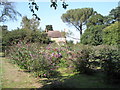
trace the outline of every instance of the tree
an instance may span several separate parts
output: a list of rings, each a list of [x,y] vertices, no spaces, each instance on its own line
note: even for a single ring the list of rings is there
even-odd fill
[[[46,30],[49,31],[53,31],[53,29],[52,25],[46,25]]]
[[[28,29],[30,30],[30,19],[27,18],[27,16],[23,16],[22,19],[21,25],[23,27],[21,28]]]
[[[87,44],[90,45],[94,45],[95,46],[103,44],[103,40],[102,36],[103,32],[101,31],[107,26],[103,25],[97,25],[87,28],[81,38],[81,43],[87,45]]]
[[[36,43],[37,42],[42,44],[46,44],[47,42],[47,44],[51,42],[51,41],[45,32],[37,31],[32,31],[31,29],[29,33],[27,30],[23,29],[17,29],[15,30],[10,31],[6,30],[3,30],[2,33],[2,43],[3,51],[7,45],[8,46],[9,46],[14,43],[17,43],[21,40],[25,40],[27,42],[31,42],[34,43],[32,42]]]
[[[104,24],[108,25],[108,26],[112,24],[117,21],[120,21],[120,11],[119,13],[120,9],[120,6],[116,7],[116,8],[111,10],[108,16],[104,16]]]
[[[21,25],[23,30],[24,29],[27,32],[27,34],[25,38],[27,41],[34,41],[35,39],[33,40],[33,37],[35,37],[36,33],[39,30],[38,27],[39,27],[39,24],[40,23],[38,19],[33,17],[32,19],[28,19],[27,16],[25,16],[22,19]],[[41,34],[41,35],[43,35]],[[39,33],[39,32],[38,32]],[[40,34],[39,34],[40,35]],[[38,36],[38,35],[37,35]],[[37,38],[37,37],[36,38]]]
[[[96,14],[91,16],[88,20],[87,25],[87,27],[98,25],[103,25],[104,23],[104,18],[105,20],[104,16],[103,16],[100,14],[96,13]]]
[[[36,31],[36,29],[37,31],[40,23],[39,20],[35,19],[37,18],[28,19],[27,16],[24,16],[22,19],[21,25],[23,29]]]
[[[34,18],[30,19],[31,28],[30,29],[34,31],[38,30],[38,28],[40,24],[39,20],[33,17]]]
[[[83,31],[83,25],[86,25],[87,21],[90,17],[90,16],[94,14],[93,8],[83,8],[79,9],[73,9],[69,10],[65,13],[63,14],[61,18],[63,22],[67,23],[73,26],[80,32],[80,37],[82,35]]]
[[[111,10],[109,16],[115,21],[120,21],[120,6],[116,7],[116,8]]]
[[[17,20],[16,16],[19,15],[17,16],[21,16],[21,14],[19,12],[15,10],[14,3],[13,2],[9,2],[2,0],[0,2],[0,22],[4,22],[10,19],[11,20]]]
[[[112,24],[104,29],[103,30],[103,42],[104,44],[113,45],[120,45],[120,40],[119,35],[120,37],[120,31],[119,27],[120,23],[116,22],[113,24]]]

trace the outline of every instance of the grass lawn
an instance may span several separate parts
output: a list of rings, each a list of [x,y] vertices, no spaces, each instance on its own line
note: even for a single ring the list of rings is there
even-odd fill
[[[120,88],[120,85],[116,85],[110,84],[105,83],[104,76],[104,74],[102,73],[96,73],[92,75],[79,74],[77,73],[72,74],[67,72],[66,74],[66,70],[65,68],[63,69],[63,68],[58,70],[61,72],[62,72],[62,76],[55,79],[56,78],[52,79],[47,80],[49,81],[44,81],[47,83],[42,87],[45,88],[57,88],[55,87],[60,88]],[[48,83],[52,82],[51,83],[51,84]]]
[[[28,73],[23,72],[19,71],[19,67],[16,66],[16,65],[9,63],[9,59],[7,59],[1,56],[4,54],[0,53],[0,57],[1,55],[0,60],[0,67],[1,73],[0,74],[1,78],[1,82],[0,85],[1,83],[1,88],[38,88],[42,86],[42,84],[41,83],[37,83],[37,78],[36,78],[32,76]]]
[[[72,73],[70,69],[69,71],[68,68],[61,68],[57,70],[60,72],[61,72],[61,76],[60,76],[56,78],[48,78],[50,79],[44,78],[37,78],[33,77],[28,73],[18,71],[21,70],[16,65],[9,63],[9,60],[1,56],[4,54],[0,53],[0,72],[1,70],[0,75],[2,83],[1,81],[0,84],[0,88],[120,88],[120,85],[118,85],[108,84],[104,82],[104,74],[102,73],[96,73],[92,75],[79,74],[76,72],[77,73]]]

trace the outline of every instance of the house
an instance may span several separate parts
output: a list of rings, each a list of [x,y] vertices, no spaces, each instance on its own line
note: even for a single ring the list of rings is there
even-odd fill
[[[66,39],[64,34],[61,33],[63,32],[57,31],[46,31],[47,35],[48,33],[48,38],[49,36],[51,40],[56,42],[58,44],[62,43],[62,44],[66,43]]]

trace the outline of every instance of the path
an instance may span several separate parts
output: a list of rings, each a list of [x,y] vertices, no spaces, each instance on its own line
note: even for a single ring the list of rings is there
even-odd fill
[[[7,59],[2,57],[0,57],[0,64],[1,66],[0,67],[1,71],[2,75],[1,73],[2,79],[2,88],[38,88],[42,87],[42,84],[41,84],[37,82],[37,78],[34,77],[29,74],[31,73],[27,73],[19,71],[19,68],[13,64],[9,63]]]

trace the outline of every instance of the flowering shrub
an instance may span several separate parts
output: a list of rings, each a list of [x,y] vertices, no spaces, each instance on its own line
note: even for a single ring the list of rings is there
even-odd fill
[[[20,42],[16,45],[13,45],[10,50],[9,57],[10,55],[13,60],[13,62],[17,63],[20,67],[20,68],[28,70],[35,73],[35,75],[42,77],[49,77],[53,76],[57,74],[58,73],[54,71],[59,67],[57,66],[61,58],[61,55],[57,49],[56,49],[49,51],[49,49],[44,49],[43,47],[39,48],[41,47],[38,47],[38,45],[34,43],[32,44],[28,44],[30,43],[26,44],[25,42]]]
[[[84,46],[84,47],[80,45],[76,48],[78,49],[73,48],[73,50],[68,52],[68,58],[71,62],[72,64],[70,65],[73,65],[69,67],[74,67],[74,68],[77,72],[82,73],[90,74],[91,73],[90,66],[90,61],[89,63],[90,58],[91,48],[88,46]]]
[[[40,45],[36,43],[28,43],[21,41],[19,43],[10,47],[9,51],[9,55],[12,59],[14,63],[16,63],[21,67],[19,68],[25,69],[31,72],[34,72],[36,76],[45,77],[50,77],[55,76],[59,74],[60,75],[57,71],[57,69],[62,67],[71,70],[72,72],[76,71],[80,73],[91,74],[93,73],[93,70],[97,70],[97,67],[108,73],[110,72],[119,74],[118,73],[120,72],[120,66],[119,62],[120,62],[118,50],[114,47],[109,46],[109,47],[104,45],[96,46],[78,45],[71,46],[63,45],[65,46],[60,46],[52,44],[46,45]]]

